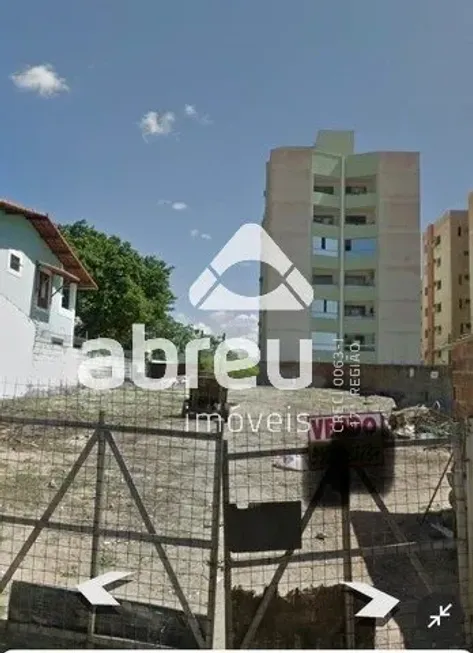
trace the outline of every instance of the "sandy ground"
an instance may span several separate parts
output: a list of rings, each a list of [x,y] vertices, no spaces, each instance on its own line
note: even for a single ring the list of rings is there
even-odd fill
[[[4,401],[0,406],[0,414],[27,417],[95,421],[101,409],[107,424],[136,427],[136,434],[113,434],[158,533],[167,537],[209,540],[212,512],[215,445],[214,440],[148,435],[139,431],[145,427],[194,430],[196,425],[179,417],[184,391],[146,392],[129,388],[103,393],[87,391],[59,396]],[[92,434],[91,428],[7,425],[0,423],[0,513],[38,519],[54,495]],[[270,388],[230,392],[233,416],[225,433],[230,452],[252,452],[280,447],[304,447],[307,435],[293,428],[298,413],[331,414],[334,408],[334,393],[328,390],[278,391]],[[408,540],[440,546],[427,522],[420,526],[418,517],[426,509],[450,454],[447,448],[429,447],[427,443],[395,450],[394,481],[383,497],[388,509]],[[353,579],[372,584],[402,600],[397,617],[378,630],[376,645],[382,649],[416,645],[415,611],[418,600],[429,593],[406,555],[365,555],[353,559]],[[107,536],[102,538],[99,556],[99,572],[117,569],[134,572],[133,581],[115,592],[115,596],[179,608],[174,591],[152,544]],[[45,530],[24,560],[14,579],[71,587],[90,577],[91,539],[89,535]],[[344,580],[342,562],[338,557],[342,544],[341,512],[337,506],[325,505],[317,508],[304,534],[302,553],[318,553],[318,560],[291,563],[280,582],[280,593],[285,594],[290,588],[337,583]],[[230,500],[243,508],[250,502],[302,499],[305,474],[277,469],[274,457],[230,461]],[[193,611],[205,614],[208,598],[209,550],[165,544],[164,548]],[[145,528],[111,452],[107,451],[105,462],[103,529],[145,532]],[[397,541],[369,494],[355,485],[351,497],[351,548],[393,544]],[[94,450],[51,519],[83,526],[92,525],[97,458]],[[454,551],[432,550],[421,555],[421,563],[430,580],[430,590],[456,592],[456,560]],[[4,573],[32,528],[3,522],[0,534],[0,573]],[[234,569],[232,583],[259,592],[269,583],[277,564]],[[374,397],[366,402],[345,397],[347,410],[390,411],[392,401]],[[444,479],[431,509],[434,513],[448,508],[448,482]],[[234,560],[247,560],[256,556],[236,555]],[[205,420],[198,427],[202,433],[209,427]],[[7,605],[8,587],[2,598]]]

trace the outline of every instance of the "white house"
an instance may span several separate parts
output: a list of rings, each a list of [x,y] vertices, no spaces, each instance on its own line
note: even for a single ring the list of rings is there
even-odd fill
[[[73,380],[79,358],[73,348],[75,316],[76,289],[93,290],[98,287],[49,216],[5,200],[0,200],[0,396],[20,393],[27,384],[55,385]],[[17,386],[17,391],[12,389],[13,384]]]

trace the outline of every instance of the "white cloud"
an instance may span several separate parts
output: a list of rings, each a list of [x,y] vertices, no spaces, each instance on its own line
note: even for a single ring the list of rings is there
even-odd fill
[[[203,125],[208,125],[212,124],[212,122],[207,114],[200,114],[197,110],[195,106],[196,105],[186,104],[184,108],[184,112],[186,116],[195,120]]]
[[[187,116],[191,117],[195,117],[197,116],[197,112],[195,106],[193,105],[186,104],[185,107],[184,111]]]
[[[23,90],[35,92],[41,96],[47,98],[52,97],[61,92],[65,92],[69,90],[68,86],[65,79],[58,76],[53,67],[49,64],[43,64],[29,67],[20,72],[12,74],[10,78],[17,87]]]
[[[244,313],[235,315],[235,313],[228,311],[218,311],[210,314],[210,320],[218,326],[217,331],[225,333],[227,338],[246,338],[258,342],[258,326],[259,318],[258,314],[252,313]]]
[[[178,211],[183,211],[189,209],[188,205],[184,202],[180,201],[174,201],[165,199],[161,199],[158,201],[158,205],[163,206],[170,206],[173,210]]]
[[[191,326],[198,331],[203,331],[205,335],[213,335],[213,330],[211,326],[202,322],[195,322],[186,315],[182,313],[175,314],[176,321],[186,325]]]
[[[175,116],[173,112],[167,112],[160,114],[154,111],[148,111],[142,118],[139,124],[143,137],[146,141],[146,136],[163,136],[168,135],[174,130]]]
[[[193,229],[189,232],[192,238],[196,238],[200,237],[202,239],[207,240],[211,240],[212,238],[210,234],[200,232],[198,229]]]

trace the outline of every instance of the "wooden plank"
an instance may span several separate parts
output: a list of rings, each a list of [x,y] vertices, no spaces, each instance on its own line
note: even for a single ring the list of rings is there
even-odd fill
[[[121,600],[118,608],[97,608],[95,635],[104,636],[179,649],[192,649],[199,648],[182,611],[133,601]],[[8,614],[8,622],[14,624],[28,624],[86,634],[90,611],[90,607],[78,591],[18,581],[13,581],[11,590]],[[195,615],[198,622],[205,633],[207,618],[202,615]]]

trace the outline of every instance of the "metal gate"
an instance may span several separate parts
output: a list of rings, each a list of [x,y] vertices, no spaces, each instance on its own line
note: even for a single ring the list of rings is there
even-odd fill
[[[4,402],[0,410],[0,566],[2,570],[0,581],[4,610],[8,609],[7,625],[10,636],[21,631],[23,638],[54,635],[73,639],[73,647],[107,643],[113,647],[139,642],[141,647],[212,648],[218,559],[222,432],[190,430],[172,415],[181,405],[168,394],[129,390],[108,400],[108,412],[95,410],[96,403],[104,401],[92,393],[51,398],[33,398]],[[86,607],[77,598],[76,585],[112,569],[133,573],[130,584],[113,592],[120,604],[118,616]],[[120,420],[120,413],[128,412],[128,418]]]
[[[465,648],[465,635],[460,627],[433,633],[424,620],[424,606],[435,596],[454,596],[460,605],[465,603],[468,590],[465,583],[466,533],[462,524],[454,524],[451,490],[454,486],[457,500],[457,513],[463,490],[462,467],[463,426],[441,415],[434,431],[390,442],[394,474],[391,483],[383,483],[378,474],[362,467],[349,470],[349,486],[334,492],[327,474],[283,469],[279,462],[283,457],[292,456],[303,463],[307,450],[302,444],[300,434],[294,431],[271,437],[266,433],[257,438],[251,433],[228,434],[224,449],[223,472],[223,506],[225,521],[225,590],[227,648],[341,648],[388,649],[441,647],[446,648]],[[241,509],[271,502],[293,502],[301,499],[302,547],[272,551],[232,552],[231,522],[235,506]],[[399,599],[399,606],[390,619],[382,624],[356,617],[356,612],[369,601],[341,585],[345,581],[359,581],[373,586]]]

